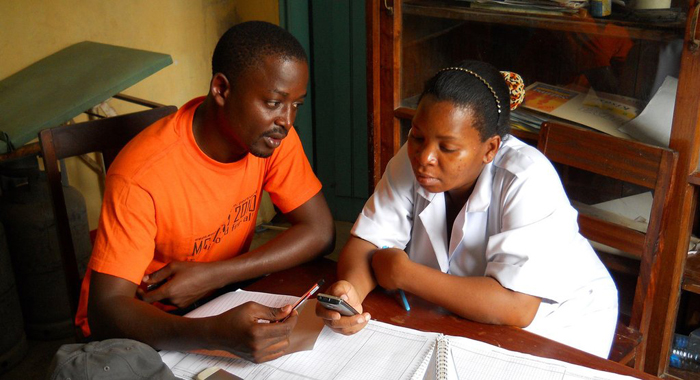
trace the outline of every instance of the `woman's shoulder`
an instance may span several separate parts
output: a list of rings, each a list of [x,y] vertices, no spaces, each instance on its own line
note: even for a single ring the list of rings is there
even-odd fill
[[[513,136],[507,135],[503,140],[502,144],[494,160],[494,165],[498,168],[510,172],[516,176],[528,176],[534,173],[539,173],[543,172],[550,173],[554,170],[550,162],[539,150],[532,146],[525,143]]]
[[[414,178],[413,172],[407,150],[406,144],[404,144],[394,156],[390,160],[387,165],[384,176],[389,176],[391,181],[410,182],[412,183]]]

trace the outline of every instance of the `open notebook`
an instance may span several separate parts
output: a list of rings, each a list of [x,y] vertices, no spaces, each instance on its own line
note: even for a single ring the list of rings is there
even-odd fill
[[[466,338],[420,331],[371,320],[364,329],[352,336],[344,336],[324,327],[311,350],[296,352],[266,363],[256,364],[234,357],[222,357],[183,352],[160,351],[160,356],[178,378],[193,380],[198,373],[210,367],[216,366],[247,380],[268,379],[347,379],[392,380],[455,379],[525,379],[620,380],[628,377],[590,369],[559,361],[518,353]],[[195,316],[216,314],[249,300],[253,300],[271,306],[279,306],[292,301],[297,297],[282,296],[252,292],[232,292],[216,305],[204,305]]]
[[[540,380],[600,380],[607,379],[612,380],[633,379],[630,377],[596,370],[564,362],[511,351],[481,342],[462,337],[441,335],[436,338],[433,353],[421,364],[411,380],[431,380],[435,379],[450,380],[480,379],[487,380],[535,379]]]

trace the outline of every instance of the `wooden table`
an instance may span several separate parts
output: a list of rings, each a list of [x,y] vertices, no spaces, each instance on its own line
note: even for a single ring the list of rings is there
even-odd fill
[[[373,319],[400,326],[425,331],[438,332],[449,335],[462,336],[484,342],[510,350],[563,361],[596,369],[646,379],[658,379],[658,378],[610,360],[606,360],[528,332],[516,327],[491,325],[474,322],[458,317],[446,310],[410,294],[406,294],[412,310],[406,312],[394,294],[378,289],[369,294],[363,304],[364,309],[371,314]],[[247,290],[280,294],[301,295],[318,279],[324,278],[326,282],[320,292],[336,280],[336,263],[327,259],[320,259],[285,271],[269,275],[245,288]]]

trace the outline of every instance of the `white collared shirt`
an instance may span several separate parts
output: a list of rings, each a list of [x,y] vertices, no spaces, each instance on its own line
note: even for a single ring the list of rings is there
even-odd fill
[[[617,293],[609,274],[585,238],[578,233],[577,212],[570,204],[556,172],[549,161],[536,149],[509,135],[504,139],[494,160],[483,169],[468,200],[455,219],[448,246],[444,193],[429,193],[418,184],[412,171],[405,144],[389,163],[386,171],[353,227],[352,234],[379,247],[390,246],[405,249],[413,261],[457,276],[491,276],[506,288],[542,298],[540,309],[528,330],[550,337],[557,327],[551,324],[555,312],[568,301],[592,294],[605,298],[604,308],[614,307],[615,319],[617,314]],[[557,323],[569,325],[574,317],[556,315]],[[570,301],[567,305],[567,314],[593,312],[570,307],[574,304]],[[568,339],[554,339],[569,344]]]

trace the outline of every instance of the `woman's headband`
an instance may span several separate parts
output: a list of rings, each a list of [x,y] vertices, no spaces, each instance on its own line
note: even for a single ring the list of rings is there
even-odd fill
[[[509,89],[510,97],[510,111],[515,109],[524,101],[525,88],[523,79],[519,74],[508,71],[500,71]],[[496,93],[492,87],[482,76],[471,70],[460,67],[449,67],[439,70],[438,73],[446,71],[460,71],[472,75],[481,81],[491,92],[496,102],[498,113],[501,114],[501,103]]]

